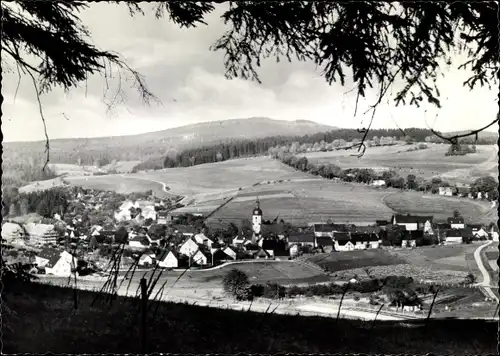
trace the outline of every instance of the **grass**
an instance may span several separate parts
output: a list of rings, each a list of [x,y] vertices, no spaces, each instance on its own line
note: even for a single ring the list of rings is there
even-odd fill
[[[365,155],[361,158],[351,156],[352,152],[348,151],[316,152],[304,155],[313,162],[332,163],[344,168],[369,168],[381,170],[393,169],[397,171],[399,175],[405,177],[410,174],[427,179],[436,176],[443,176],[452,181],[469,182],[481,175],[494,174],[497,163],[495,146],[477,146],[478,153],[461,156],[444,156],[450,145],[429,144],[427,149],[408,152],[406,150],[412,146],[371,147],[366,150]]]
[[[491,354],[496,352],[497,323],[480,320],[443,320],[431,319],[426,328],[423,321],[411,321],[399,322],[378,320],[377,322],[339,319],[338,324],[334,318],[295,316],[245,312],[162,302],[157,305],[153,305],[148,316],[148,347],[146,352],[192,353],[275,353],[279,352],[312,353],[380,353],[397,354],[401,353],[472,354]],[[79,309],[73,310],[73,290],[45,285],[28,285],[18,290],[19,296],[12,295],[4,301],[2,314],[3,352],[8,353],[141,353],[141,340],[138,319],[134,321],[134,315],[139,308],[138,300],[118,296],[112,306],[100,304],[89,306],[94,297],[94,292],[79,291]]]
[[[322,254],[309,257],[307,260],[316,264],[323,268],[328,267],[329,271],[334,272],[353,269],[380,266],[388,266],[408,263],[404,259],[390,254],[388,251],[380,249],[374,249],[372,250],[358,250],[346,252],[334,252],[327,254]]]
[[[396,192],[388,195],[384,197],[384,201],[387,206],[398,213],[406,214],[406,213],[419,215],[433,215],[435,220],[444,221],[451,216],[454,210],[458,210],[467,222],[475,223],[483,221],[483,216],[489,212],[491,205],[487,202],[475,201],[463,198],[439,196],[439,195],[424,194],[417,192]]]

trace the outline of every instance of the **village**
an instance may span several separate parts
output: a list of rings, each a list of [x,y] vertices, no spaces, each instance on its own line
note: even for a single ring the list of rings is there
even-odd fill
[[[313,222],[303,227],[294,227],[282,220],[273,222],[263,219],[264,212],[258,199],[253,210],[249,212],[249,221],[243,221],[239,228],[231,223],[227,229],[211,229],[205,225],[203,216],[183,215],[175,214],[175,202],[144,195],[142,199],[128,200],[113,205],[118,207],[104,219],[102,224],[83,224],[81,214],[76,214],[77,209],[69,209],[65,216],[55,212],[52,224],[45,219],[40,222],[18,223],[15,219],[5,222],[2,227],[2,240],[17,249],[17,254],[34,264],[33,273],[66,277],[75,273],[82,276],[104,271],[109,263],[110,257],[117,248],[124,248],[119,267],[125,269],[135,264],[138,268],[193,269],[211,268],[228,262],[261,259],[290,260],[303,255],[319,253],[348,253],[353,250],[391,248],[417,248],[423,245],[445,245],[480,242],[487,240],[498,241],[498,227],[494,224],[487,226],[466,222],[457,211],[451,213],[446,222],[434,222],[432,216],[394,215],[390,221],[379,220],[361,225],[331,222]],[[108,196],[102,192],[80,188],[69,203],[95,211],[102,210]]]

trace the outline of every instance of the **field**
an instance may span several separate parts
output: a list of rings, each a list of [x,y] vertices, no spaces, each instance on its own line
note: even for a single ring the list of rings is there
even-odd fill
[[[487,214],[491,208],[491,203],[487,202],[470,200],[468,199],[427,194],[423,194],[418,192],[396,192],[388,195],[384,197],[384,201],[387,206],[396,212],[404,214],[407,213],[419,215],[433,215],[435,221],[444,221],[451,216],[454,210],[458,210],[467,222],[480,223],[484,222],[487,224],[497,219],[495,215],[496,208],[492,214]]]
[[[78,291],[79,309],[73,309],[73,293],[71,289],[40,285],[29,285],[17,290],[24,298],[15,297],[4,299],[2,305],[2,330],[3,352],[11,354],[48,352],[77,354],[98,353],[148,353],[162,352],[175,353],[217,353],[232,354],[241,352],[250,353],[346,353],[415,354],[426,353],[462,355],[467,354],[494,354],[496,350],[497,321],[475,320],[455,320],[430,319],[425,326],[424,321],[366,321],[341,319],[337,322],[331,318],[236,311],[166,302],[151,304],[147,320],[148,349],[141,351],[141,337],[139,323],[139,302],[131,298],[119,297],[110,305],[103,302],[90,306],[95,297],[95,292]]]
[[[488,174],[498,178],[498,151],[496,146],[477,146],[477,153],[463,156],[445,156],[449,146],[444,144],[428,144],[428,149],[407,152],[407,150],[415,145],[403,146],[371,147],[367,149],[364,156],[360,158],[351,155],[355,152],[341,150],[329,152],[317,152],[304,154],[311,162],[332,163],[344,168],[370,168],[376,170],[384,170],[391,169],[396,171],[400,175],[405,177],[409,174],[413,174],[418,177],[427,178],[439,176],[453,182],[471,183],[474,179]]]
[[[322,254],[309,257],[307,260],[324,268],[327,267],[332,272],[336,272],[344,270],[349,270],[358,268],[361,269],[369,267],[398,265],[408,263],[404,259],[393,255],[385,250],[376,249],[372,250],[363,250],[344,252],[335,252],[328,254]],[[349,278],[353,278],[352,274]]]

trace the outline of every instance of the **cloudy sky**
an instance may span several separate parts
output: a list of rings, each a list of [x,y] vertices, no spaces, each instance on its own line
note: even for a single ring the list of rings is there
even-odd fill
[[[91,32],[93,42],[101,48],[121,53],[129,65],[143,74],[150,88],[161,100],[161,105],[143,106],[133,88],[125,84],[127,101],[108,114],[103,102],[104,80],[100,77],[91,78],[86,85],[67,93],[57,89],[42,97],[49,137],[54,138],[68,138],[125,135],[160,130],[200,122],[260,116],[283,120],[306,119],[333,126],[357,128],[367,124],[369,118],[360,114],[365,110],[358,110],[358,117],[354,117],[355,93],[345,94],[353,87],[336,84],[329,86],[312,63],[265,62],[259,73],[263,84],[239,79],[228,80],[224,79],[223,53],[209,51],[209,47],[224,32],[224,26],[218,10],[207,18],[208,25],[192,29],[181,29],[169,22],[168,17],[157,21],[152,14],[130,18],[127,7],[101,3],[94,3],[80,15]],[[385,101],[379,108],[372,128],[402,127],[426,127],[426,122],[437,130],[450,131],[476,128],[488,123],[494,118],[498,109],[495,99],[497,94],[487,88],[478,88],[471,92],[461,84],[469,73],[452,68],[443,70],[445,77],[440,84],[443,106],[436,120],[436,110],[432,108],[425,114],[425,108],[397,107]],[[16,98],[17,74],[4,74],[2,131],[5,141],[44,140],[43,130],[33,87],[27,77],[22,79]],[[374,101],[372,96],[360,102],[360,109],[365,108]],[[117,79],[111,84],[116,86]]]

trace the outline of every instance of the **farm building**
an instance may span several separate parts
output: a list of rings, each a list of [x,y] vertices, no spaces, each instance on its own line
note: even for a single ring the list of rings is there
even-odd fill
[[[277,254],[281,256],[286,255],[288,254],[286,250],[286,244],[281,239],[281,241],[269,239],[268,240],[264,240],[262,244],[262,249],[263,249],[269,254],[274,257]]]
[[[3,224],[1,228],[1,235],[2,239],[5,239],[7,243],[11,244],[15,244],[24,245],[25,240],[26,236],[24,229],[21,225],[14,223],[6,222],[8,223]]]
[[[467,227],[471,229],[472,233],[474,239],[480,239],[478,240],[487,239],[489,234],[488,233],[481,225],[467,225]]]
[[[140,266],[145,267],[149,267],[154,265],[156,260],[156,256],[153,254],[142,254],[139,259],[138,264]]]
[[[369,234],[373,234],[377,235],[380,233],[381,229],[380,227],[376,226],[357,226],[354,228],[355,232]]]
[[[54,225],[48,224],[41,224],[29,223],[24,225],[25,231],[29,237],[31,243],[38,245],[55,244],[57,243],[58,233],[54,230]]]
[[[328,237],[333,238],[333,233],[336,228],[333,224],[314,224],[314,233],[316,237]]]
[[[452,217],[447,219],[448,224],[449,224],[452,229],[462,229],[465,227],[465,223],[464,218],[460,217]]]
[[[427,233],[432,233],[432,224],[433,216],[413,216],[409,214],[403,215],[395,214],[392,220],[394,225],[404,226],[407,231],[422,230]]]
[[[196,243],[205,245],[209,247],[214,243],[211,239],[209,239],[202,231],[201,233],[195,234],[193,238],[196,242]]]
[[[178,268],[179,266],[179,257],[177,252],[173,250],[163,250],[161,253],[156,256],[156,258],[158,262],[158,266],[164,268]]]
[[[312,247],[317,247],[316,244],[316,240],[315,236],[313,232],[303,232],[301,233],[294,233],[290,234],[288,241],[288,245],[295,244],[308,245]]]
[[[401,237],[401,246],[409,248],[416,247],[417,243],[417,241],[422,239],[425,233],[421,230],[413,230],[411,231],[403,231]]]

